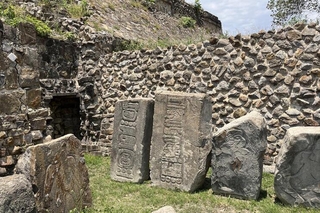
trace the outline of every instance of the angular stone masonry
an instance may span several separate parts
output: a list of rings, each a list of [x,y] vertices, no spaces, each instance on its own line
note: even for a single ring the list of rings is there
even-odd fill
[[[114,132],[112,144],[110,175],[113,180],[140,183],[149,179],[149,164],[150,150],[152,131],[154,101],[151,99],[133,99],[116,102],[115,113]]]
[[[164,188],[177,189],[183,190],[188,192],[192,192],[198,189],[204,182],[206,173],[209,167],[209,157],[211,150],[211,101],[209,97],[204,94],[192,94],[173,92],[167,92],[163,91],[157,93],[155,99],[154,117],[152,139],[151,154],[150,158],[151,180],[153,184]]]
[[[113,130],[115,102],[132,98],[154,98],[155,91],[159,89],[192,93],[205,93],[212,98],[212,123],[215,131],[223,126],[253,110],[258,110],[266,119],[268,130],[268,145],[263,164],[272,165],[281,145],[280,141],[289,127],[298,126],[318,126],[320,121],[319,98],[317,92],[320,88],[319,72],[320,34],[320,26],[311,23],[292,26],[277,30],[262,31],[248,35],[237,35],[224,39],[212,38],[202,43],[186,45],[182,44],[170,47],[151,50],[112,52],[111,43],[117,43],[114,38],[109,38],[98,33],[83,32],[89,40],[78,43],[37,37],[31,40],[25,36],[34,35],[34,30],[29,26],[19,25],[19,29],[0,24],[1,39],[0,60],[0,129],[4,133],[0,140],[0,156],[11,159],[11,165],[0,164],[0,175],[11,174],[18,155],[11,151],[28,144],[42,143],[47,136],[47,128],[52,125],[50,103],[54,96],[73,95],[80,98],[80,138],[86,150],[105,155],[110,154]],[[33,113],[44,110],[49,114],[29,117]],[[14,54],[17,60],[12,61],[7,57]]]
[[[213,135],[213,140],[212,159],[211,163],[212,169],[212,189],[214,194],[219,194],[244,199],[258,199],[261,188],[263,165],[263,156],[267,146],[267,132],[265,120],[260,113],[254,111],[226,125]]]
[[[276,195],[283,203],[295,206],[299,205],[307,207],[313,207],[320,208],[320,163],[320,127],[293,127],[287,130],[277,161],[274,183],[275,191]]]
[[[84,159],[80,154],[81,148],[81,143],[74,135],[69,134],[47,143],[40,144],[27,148],[26,152],[20,157],[16,167],[16,172],[20,174],[24,174],[31,183],[35,198],[36,208],[38,212],[68,212],[75,208],[80,209],[92,205],[92,201],[91,192],[89,186],[89,178]]]

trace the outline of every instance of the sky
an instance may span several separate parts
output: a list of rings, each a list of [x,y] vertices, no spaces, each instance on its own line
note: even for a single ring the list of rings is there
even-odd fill
[[[222,0],[218,1],[210,0],[200,0],[200,3],[203,9],[218,17],[222,24],[222,29],[225,34],[231,35],[235,35],[239,33],[244,34],[250,34],[258,32],[261,30],[268,30],[272,29],[272,21],[271,12],[266,7],[268,0]],[[195,0],[185,0],[189,3],[194,4]]]

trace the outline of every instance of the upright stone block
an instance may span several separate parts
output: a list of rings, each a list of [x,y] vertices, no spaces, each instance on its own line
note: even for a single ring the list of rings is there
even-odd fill
[[[274,186],[276,195],[283,203],[291,205],[300,205],[310,207],[320,208],[320,127],[293,127],[288,129],[285,136],[277,159]]]
[[[25,175],[31,183],[33,188],[37,212],[68,212],[75,208],[84,208],[92,205],[92,201],[91,192],[89,186],[89,178],[87,168],[84,160],[80,153],[81,149],[81,143],[73,134],[69,134],[62,137],[43,144],[28,147],[23,155],[19,159],[15,169],[17,173],[20,173]]]
[[[163,91],[155,94],[155,109],[153,127],[153,132],[151,150],[151,158],[150,162],[151,168],[151,179],[153,184],[164,188],[177,189],[189,192],[192,192],[201,187],[205,179],[205,176],[208,169],[211,149],[211,126],[212,106],[210,98],[204,94],[193,94]]]
[[[151,141],[153,115],[154,101],[151,99],[132,99],[117,102],[115,107],[114,122],[114,129],[112,145],[111,160],[111,178],[118,181],[140,183],[149,179],[150,174],[149,169],[150,145]]]
[[[263,163],[263,156],[267,146],[267,135],[266,122],[260,113],[254,111],[226,125],[214,134],[213,137],[212,162],[212,189],[214,193],[224,195],[230,196],[242,199],[258,199],[261,187]]]

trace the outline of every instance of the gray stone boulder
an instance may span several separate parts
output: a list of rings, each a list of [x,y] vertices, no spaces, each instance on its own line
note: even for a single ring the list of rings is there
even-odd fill
[[[241,117],[226,125],[215,133],[213,135],[212,162],[212,189],[215,194],[219,194],[234,197],[241,199],[258,199],[260,193],[263,167],[263,156],[267,146],[267,132],[265,120],[260,113],[254,111],[242,117]]]
[[[212,107],[211,100],[204,94],[193,94],[163,91],[156,93],[155,102],[152,142],[151,148],[150,173],[152,183],[163,188],[178,189],[189,192],[193,192],[202,186],[207,171],[209,167],[211,147],[211,123]]]
[[[287,130],[276,164],[276,169],[275,173],[274,186],[276,195],[283,203],[291,205],[300,205],[308,207],[313,207],[320,208],[320,133],[320,127],[292,127]]]
[[[120,101],[116,103],[115,113],[114,130],[112,145],[110,175],[113,180],[128,182],[141,183],[149,178],[150,173],[149,170],[150,144],[151,144],[152,126],[154,102],[152,99],[132,99],[130,100]]]
[[[28,179],[31,183],[35,194],[37,211],[42,212],[68,212],[75,208],[80,209],[86,206],[91,206],[92,202],[91,192],[89,186],[89,179],[87,170],[84,159],[80,154],[81,144],[79,140],[72,134],[69,134],[46,143],[28,147],[26,151],[19,159],[16,166],[16,172],[26,175]]]
[[[36,213],[35,198],[32,189],[32,185],[28,180],[25,175],[21,174],[9,175],[11,176],[0,177],[0,213]]]

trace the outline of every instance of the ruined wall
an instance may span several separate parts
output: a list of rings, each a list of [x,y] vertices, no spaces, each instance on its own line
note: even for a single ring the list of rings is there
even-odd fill
[[[289,127],[296,126],[318,126],[320,121],[319,96],[320,82],[319,78],[320,72],[320,53],[319,49],[320,37],[320,27],[314,24],[306,25],[299,25],[275,31],[261,32],[246,36],[237,35],[228,39],[221,39],[213,38],[209,41],[197,44],[175,46],[164,49],[147,50],[130,52],[128,51],[112,53],[101,57],[99,61],[102,66],[101,78],[96,84],[99,98],[106,107],[105,114],[112,118],[113,104],[119,99],[126,99],[130,97],[154,97],[154,90],[168,90],[195,93],[207,93],[212,97],[213,107],[212,122],[214,130],[247,113],[252,110],[258,110],[266,118],[268,126],[268,147],[264,163],[271,164],[281,145],[281,140]],[[112,138],[111,134],[107,137]]]
[[[197,21],[197,23],[201,26],[205,27],[208,31],[216,34],[220,34],[222,33],[222,29],[221,22],[217,17],[208,12],[203,10],[197,11],[195,9],[194,5],[191,5],[187,3],[183,0],[156,0],[154,8],[158,9],[157,10],[170,15],[172,16],[176,16],[180,17],[183,16],[190,17]]]
[[[94,104],[97,100],[95,86],[94,70],[92,70],[100,56],[108,52],[112,52],[116,43],[121,43],[122,39],[104,36],[100,34],[91,35],[90,40],[84,40],[80,42],[61,41],[49,38],[44,38],[37,35],[33,25],[27,24],[21,24],[16,28],[5,25],[0,22],[0,116],[0,176],[12,173],[15,164],[19,155],[30,145],[41,143],[50,138],[55,138],[68,133],[73,133],[80,139],[93,143],[97,141],[100,129],[100,116]],[[97,150],[96,146],[90,146],[91,151]],[[79,130],[75,131],[73,126],[79,126]],[[80,33],[88,33],[86,28]],[[87,74],[83,77],[84,70]]]
[[[211,96],[213,104],[212,122],[214,131],[235,119],[255,109],[261,112],[267,120],[268,128],[268,148],[265,158],[265,164],[271,164],[279,149],[283,135],[290,126],[306,126],[319,125],[320,119],[319,103],[320,75],[320,26],[313,24],[290,27],[276,31],[261,32],[246,36],[239,35],[225,39],[213,38],[200,44],[180,45],[161,49],[133,51],[112,52],[116,38],[106,38],[101,35],[89,36],[92,40],[75,43],[38,37],[33,27],[23,24],[16,28],[5,26],[1,27],[0,75],[0,176],[12,172],[17,158],[23,151],[25,147],[31,144],[42,143],[46,137],[69,133],[71,128],[65,127],[65,122],[63,118],[70,108],[64,104],[64,111],[55,110],[59,103],[72,104],[79,102],[79,136],[88,151],[94,151],[100,154],[109,154],[111,145],[113,129],[114,106],[117,101],[137,97],[154,97],[154,91],[159,90],[182,91],[192,93],[206,93]],[[64,132],[51,134],[59,129],[55,125],[59,125]],[[11,53],[18,58],[12,61],[8,57]],[[56,102],[61,97],[73,100]],[[76,118],[76,113],[72,112]]]

